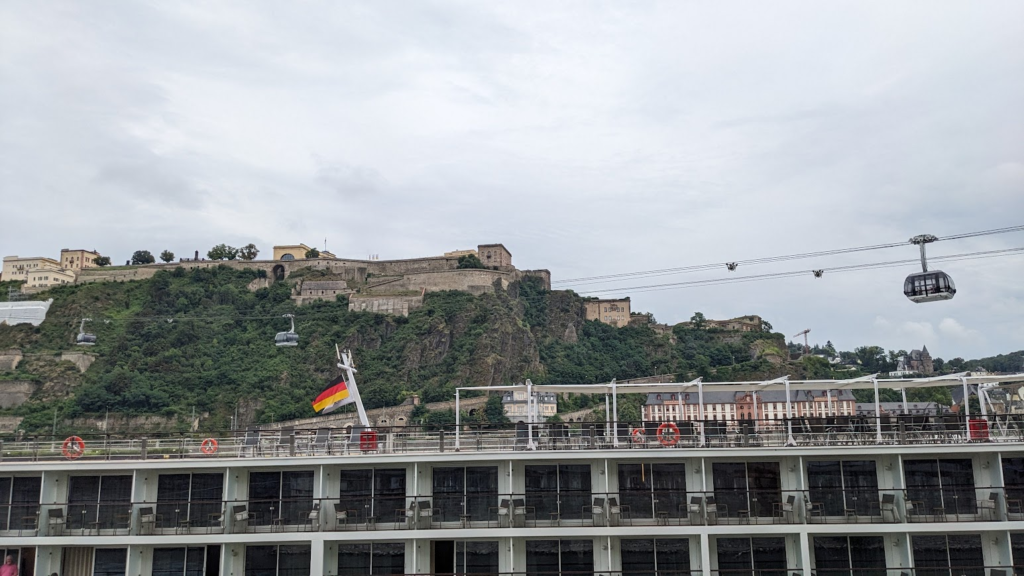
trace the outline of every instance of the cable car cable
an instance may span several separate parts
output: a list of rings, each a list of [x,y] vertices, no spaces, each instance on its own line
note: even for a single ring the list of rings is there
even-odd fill
[[[712,269],[717,269],[724,265],[730,266],[730,271],[739,265],[752,265],[818,257],[869,251],[906,246],[907,240],[890,243],[795,254],[751,259],[725,263],[713,263],[672,268],[584,277],[566,279],[552,282],[560,286],[587,284],[610,279],[679,274]],[[1024,231],[1024,225],[1017,225],[1008,227],[937,237],[936,241],[956,240],[991,235]]]

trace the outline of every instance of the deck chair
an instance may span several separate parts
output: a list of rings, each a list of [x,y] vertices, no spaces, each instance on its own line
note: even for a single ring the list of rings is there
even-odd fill
[[[896,503],[895,494],[888,493],[883,495],[879,504],[881,518],[884,523],[886,520],[886,515],[889,514],[892,519],[891,522],[898,522],[898,513],[896,507]]]
[[[342,508],[341,501],[333,503],[335,522],[335,529],[340,529],[341,525],[347,527],[348,521],[354,511],[352,510]]]
[[[701,496],[692,496],[687,507],[688,517],[691,525],[698,525],[702,524],[702,514],[703,500]]]
[[[978,500],[976,504],[980,516],[988,516],[990,519],[995,520],[999,494],[996,492],[990,492],[987,499]]]
[[[331,454],[330,445],[331,428],[321,428],[316,431],[316,434],[310,445],[310,451],[314,456],[319,451],[325,454]]]
[[[527,507],[525,503],[525,499],[512,499],[512,519],[514,525],[520,525],[518,520],[522,520],[521,526],[525,526],[525,524],[527,513]]]
[[[610,521],[614,517],[616,524],[621,524],[622,515],[625,513],[630,525],[632,525],[631,512],[628,505],[620,505],[616,497],[610,497],[608,500],[608,516]]]
[[[290,456],[295,456],[295,431],[294,426],[281,427],[275,442],[273,452],[276,455],[283,453]]]
[[[260,454],[260,440],[259,433],[255,430],[247,430],[244,436],[242,448],[239,452],[239,457],[241,457],[248,454],[254,457]]]
[[[247,509],[247,505],[236,505],[232,507],[233,527],[242,526],[242,532],[246,530],[249,521],[252,517],[251,514]]]
[[[787,496],[786,500],[778,504],[778,514],[776,517],[780,522],[787,523],[792,523],[794,519],[796,496],[791,494]]]
[[[309,527],[309,531],[319,531],[320,525],[320,503],[318,502],[313,504],[312,508],[306,515],[305,519]]]
[[[140,534],[152,534],[157,522],[157,515],[155,512],[153,507],[139,507],[139,518]]]
[[[63,535],[63,532],[66,527],[66,520],[62,508],[48,509],[47,516],[47,535]]]
[[[504,517],[506,525],[510,527],[511,525],[511,505],[509,499],[502,499],[499,505],[495,510],[497,518],[497,523],[499,528],[502,527],[502,522]]]
[[[598,522],[605,523],[605,498],[594,498],[593,503],[589,506],[583,506],[583,517],[587,514],[588,507],[593,524],[598,526]]]

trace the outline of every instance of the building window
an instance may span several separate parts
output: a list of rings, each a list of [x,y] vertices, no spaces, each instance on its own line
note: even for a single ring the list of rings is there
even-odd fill
[[[879,501],[876,466],[874,461],[809,461],[807,465],[809,496],[812,503],[821,504],[822,513],[828,516],[844,516],[847,510],[855,510],[857,514],[869,516],[879,511]]]
[[[1024,502],[1024,458],[1002,458],[1002,467],[1005,490],[1005,500],[1012,501]],[[1024,557],[1021,557],[1022,563],[1024,563]]]
[[[214,472],[213,474],[163,474],[158,476],[157,504],[156,509],[158,526],[168,528],[176,528],[184,521],[188,522],[188,526],[199,527],[209,527],[222,510],[223,474]]]
[[[526,573],[533,575],[551,575],[581,573],[593,573],[594,569],[593,554],[593,542],[589,540],[527,540],[526,545]]]
[[[754,462],[732,463],[717,462],[712,464],[714,491],[720,516],[739,517],[743,511],[751,517],[771,517],[776,504],[781,502],[781,478],[779,462]]]
[[[526,505],[534,508],[537,518],[548,518],[557,513],[561,519],[581,519],[585,507],[591,506],[591,474],[589,465],[526,465],[525,473]]]
[[[976,514],[976,498],[972,463],[970,459],[939,459],[935,460],[904,460],[904,470],[907,489],[907,496],[914,504],[918,514],[929,514],[941,510],[951,514]]]
[[[126,571],[127,552],[127,548],[97,548],[95,551],[93,576],[124,576]]]
[[[498,561],[499,553],[497,541],[462,541],[438,540],[431,543],[432,551],[432,574],[499,574]]]
[[[689,539],[624,539],[620,541],[621,561],[624,576],[629,574],[686,576],[690,574]]]
[[[0,531],[9,530],[17,530],[34,527],[39,509],[41,486],[41,477],[0,477]]]
[[[154,548],[153,553],[152,576],[205,576],[206,547],[190,547],[188,548]]]
[[[441,510],[441,521],[458,522],[461,514],[468,514],[471,521],[486,521],[489,517],[489,508],[494,505],[498,492],[497,466],[489,467],[445,467],[433,469],[433,506]]]
[[[620,464],[618,466],[618,482],[621,504],[629,505],[631,517],[644,518],[659,518],[658,514],[663,513],[672,518],[687,517],[685,464],[679,463],[639,464]]]
[[[394,521],[396,510],[405,508],[406,495],[406,469],[350,469],[340,471],[340,493],[346,506],[356,510],[361,518],[374,518],[376,522],[387,521]]]
[[[123,474],[122,476],[71,476],[69,483],[67,526],[72,529],[93,529],[128,528],[130,519],[132,476]]]
[[[270,545],[268,546],[246,546],[245,559],[245,576],[297,576],[310,574],[311,562],[311,545]]]
[[[785,576],[787,566],[785,542],[785,538],[716,538],[718,572],[720,576],[747,576],[773,574],[780,576]]]
[[[916,576],[948,576],[952,574],[968,576],[985,576],[981,537],[978,533],[969,535],[912,535],[913,558]]]
[[[813,536],[814,565],[818,576],[848,576],[852,573],[862,576],[886,576],[887,572],[883,537],[879,536],[853,537],[840,536],[835,537]]]
[[[338,558],[339,576],[394,575],[405,575],[405,544],[401,542],[374,542],[372,543],[340,543],[338,547],[339,553]]]
[[[294,471],[292,472],[251,472],[249,476],[249,510],[255,517],[250,523],[254,525],[272,525],[276,519],[285,525],[304,524],[313,506],[312,496],[313,492],[313,471]]]

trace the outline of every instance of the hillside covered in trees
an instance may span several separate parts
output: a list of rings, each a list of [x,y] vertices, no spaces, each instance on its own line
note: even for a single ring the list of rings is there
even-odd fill
[[[367,408],[396,405],[415,392],[426,402],[452,399],[455,387],[509,384],[531,379],[534,383],[590,383],[670,373],[680,380],[702,376],[707,381],[763,379],[789,374],[796,378],[853,377],[861,371],[834,372],[826,359],[812,356],[791,364],[782,334],[721,332],[676,326],[671,333],[658,333],[648,325],[619,328],[584,319],[584,298],[568,291],[549,291],[530,278],[482,296],[453,292],[427,293],[423,307],[404,317],[349,311],[345,297],[295,307],[291,279],[255,289],[258,271],[223,268],[163,271],[146,281],[59,286],[38,297],[55,299],[42,326],[0,326],[0,349],[20,349],[25,357],[14,371],[0,372],[0,380],[35,383],[37,391],[21,406],[0,410],[0,415],[24,416],[21,428],[27,432],[48,431],[54,422],[109,413],[179,417],[182,427],[195,411],[203,429],[226,429],[237,412],[240,425],[314,416],[310,402],[336,374],[335,345],[352,350],[360,373],[360,390]],[[53,361],[61,351],[83,351],[74,342],[80,320],[91,317],[86,330],[96,334],[95,361],[83,374],[69,363]],[[294,313],[300,342],[296,348],[274,346],[274,333],[288,329],[289,321],[281,315]],[[640,398],[620,400],[623,418],[637,416]],[[568,399],[565,409],[587,406],[586,399]]]

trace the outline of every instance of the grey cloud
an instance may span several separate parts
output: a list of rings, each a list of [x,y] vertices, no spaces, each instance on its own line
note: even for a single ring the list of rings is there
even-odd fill
[[[220,243],[327,242],[336,254],[406,258],[500,240],[512,249],[517,266],[551,268],[555,279],[725,261],[901,240],[923,231],[942,235],[1021,223],[1024,179],[1024,4],[992,0],[980,8],[957,3],[782,2],[593,4],[430,2],[310,2],[284,9],[272,2],[82,3],[11,1],[0,4],[0,179],[6,213],[35,213],[40,202],[55,207],[43,228],[32,219],[3,218],[0,252],[45,255],[82,242],[120,260],[139,246],[185,254]],[[713,317],[760,313],[787,335],[811,327],[811,336],[846,348],[871,343],[895,349],[917,347],[923,334],[933,354],[971,356],[1020,348],[1024,257],[945,265],[962,291],[949,303],[914,306],[901,295],[902,278],[914,267],[712,288],[635,293],[632,306],[672,323],[700,310]],[[914,257],[911,248],[762,267],[754,273]],[[937,254],[1024,245],[1021,233],[934,247]],[[282,208],[315,204],[314,215]]]

